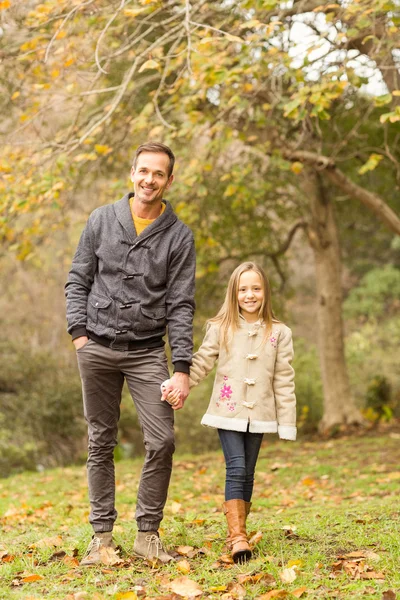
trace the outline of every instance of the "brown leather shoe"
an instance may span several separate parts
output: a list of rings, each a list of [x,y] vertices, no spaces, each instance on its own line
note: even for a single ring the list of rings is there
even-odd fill
[[[224,511],[227,521],[231,546],[232,557],[235,563],[241,563],[246,562],[250,559],[252,554],[248,541],[246,530],[246,512],[245,501],[240,499],[232,499],[223,504]]]
[[[101,547],[109,547],[115,550],[116,546],[112,539],[112,532],[103,532],[101,533],[95,533],[92,538],[89,544],[86,552],[80,563],[81,566],[93,566],[98,565],[103,563],[100,551]]]
[[[135,540],[133,548],[133,554],[138,557],[150,560],[158,560],[165,563],[175,560],[174,557],[168,554],[163,547],[157,531],[149,531],[141,532],[139,531]]]

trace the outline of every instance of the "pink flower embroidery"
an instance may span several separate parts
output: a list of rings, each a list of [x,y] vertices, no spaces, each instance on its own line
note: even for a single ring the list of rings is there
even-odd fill
[[[224,384],[221,389],[220,392],[220,396],[221,400],[225,399],[225,398],[229,400],[231,397],[233,392],[231,386]]]
[[[276,342],[277,342],[277,338],[272,334],[270,338],[271,345],[275,348],[277,347]]]
[[[229,403],[228,408],[230,411],[234,411],[235,407],[235,406],[234,404],[230,404]]]

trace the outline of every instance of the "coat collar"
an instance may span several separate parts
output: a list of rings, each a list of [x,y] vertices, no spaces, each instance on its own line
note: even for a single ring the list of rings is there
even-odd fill
[[[143,233],[139,236],[137,236],[133,221],[130,205],[130,198],[135,194],[131,193],[128,193],[120,200],[114,203],[114,208],[117,219],[123,228],[128,239],[132,244],[139,240],[145,239],[155,232],[170,226],[178,219],[174,212],[170,203],[164,199],[162,200],[166,205],[166,209],[151,225],[147,226]]]

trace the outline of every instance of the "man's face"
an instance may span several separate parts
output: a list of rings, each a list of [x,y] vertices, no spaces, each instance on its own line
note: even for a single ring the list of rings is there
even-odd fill
[[[165,190],[169,188],[173,180],[173,174],[168,178],[169,162],[169,157],[163,153],[144,152],[139,155],[135,169],[132,165],[131,174],[131,178],[134,185],[135,200],[139,200],[141,202],[149,205],[153,205],[161,201]]]

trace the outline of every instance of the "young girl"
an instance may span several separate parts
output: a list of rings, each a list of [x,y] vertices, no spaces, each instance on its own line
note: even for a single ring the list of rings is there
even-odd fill
[[[226,477],[224,510],[227,520],[231,552],[235,563],[247,561],[251,556],[246,529],[246,519],[250,510],[256,462],[264,433],[278,433],[281,439],[296,440],[296,400],[294,390],[294,371],[291,365],[293,354],[291,330],[275,318],[272,312],[270,286],[264,271],[253,262],[245,262],[236,268],[230,278],[224,302],[216,317],[209,320],[202,345],[194,355],[190,373],[190,388],[201,382],[213,368],[218,359],[218,363],[211,401],[201,423],[217,429],[226,462]],[[163,384],[163,398],[173,405],[179,393],[168,386],[168,381]]]

